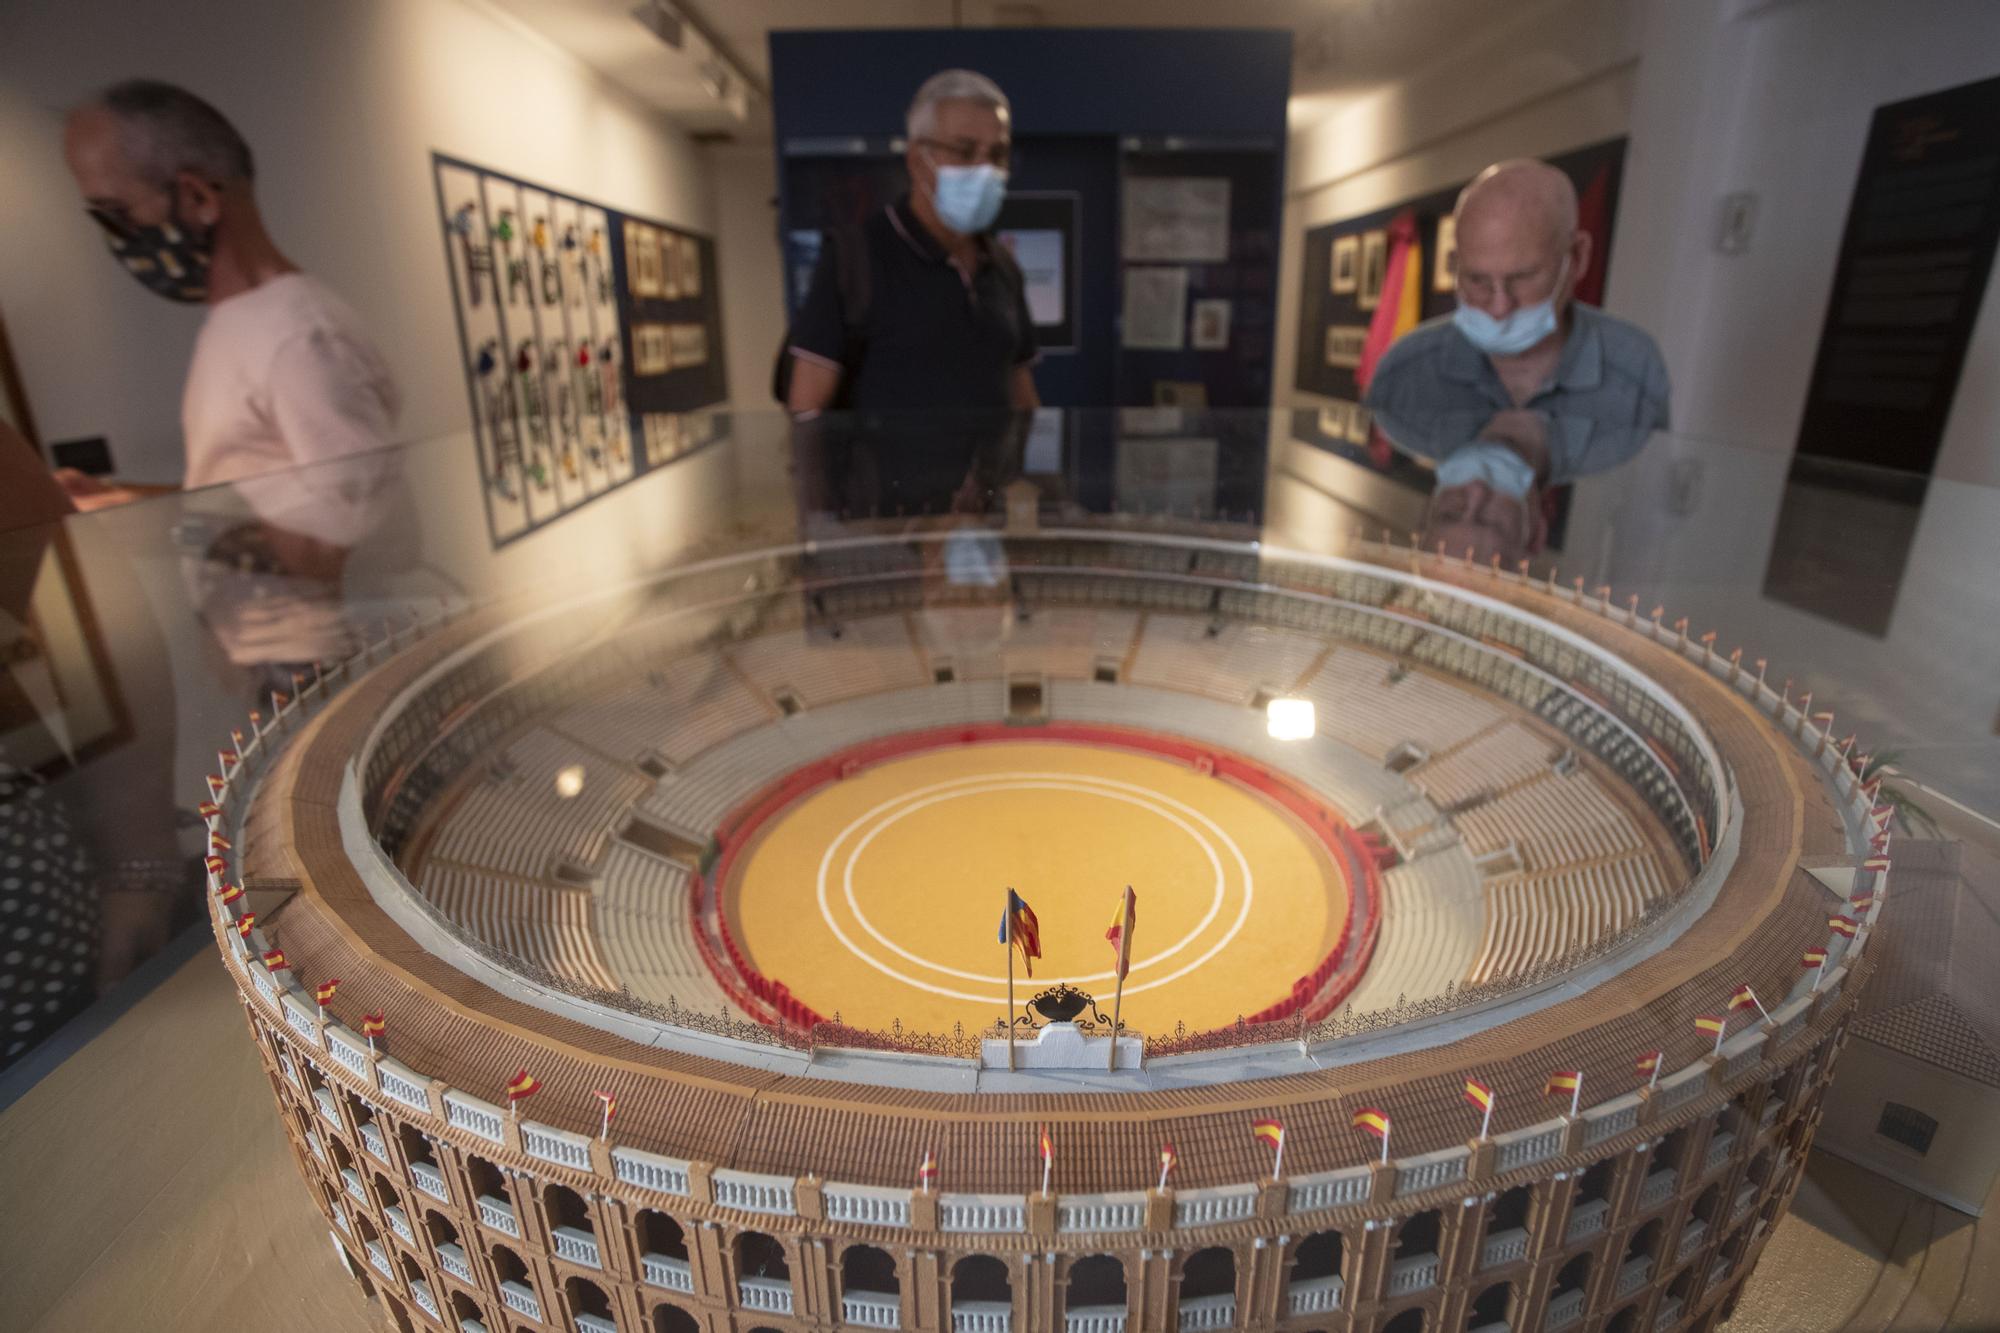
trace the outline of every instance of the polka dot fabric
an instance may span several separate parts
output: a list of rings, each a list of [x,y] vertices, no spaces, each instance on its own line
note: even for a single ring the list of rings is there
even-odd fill
[[[0,758],[0,1069],[16,1061],[92,998],[96,925],[84,849],[59,801],[40,779]]]

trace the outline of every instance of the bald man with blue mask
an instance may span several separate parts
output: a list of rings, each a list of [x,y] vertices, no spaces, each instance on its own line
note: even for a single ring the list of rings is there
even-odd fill
[[[1591,236],[1578,228],[1576,191],[1564,173],[1539,161],[1521,160],[1489,166],[1462,192],[1455,210],[1457,307],[1451,315],[1427,321],[1394,344],[1376,369],[1365,400],[1385,434],[1401,451],[1436,468],[1429,534],[1452,554],[1511,561],[1538,550],[1544,536],[1540,491],[1625,463],[1668,421],[1668,382],[1657,346],[1645,331],[1574,298],[1576,282],[1590,268]]]

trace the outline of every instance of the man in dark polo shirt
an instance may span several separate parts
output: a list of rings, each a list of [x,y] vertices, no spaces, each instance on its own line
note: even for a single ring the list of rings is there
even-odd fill
[[[969,70],[947,70],[929,78],[917,92],[907,115],[909,192],[856,229],[828,233],[810,290],[794,321],[787,348],[791,361],[787,406],[825,453],[834,507],[850,511],[983,507],[1021,415],[1040,405],[1031,370],[1037,352],[1020,269],[989,232],[1004,197],[1011,152],[1010,106],[993,81]],[[813,431],[815,418],[833,412],[844,414],[840,428]]]

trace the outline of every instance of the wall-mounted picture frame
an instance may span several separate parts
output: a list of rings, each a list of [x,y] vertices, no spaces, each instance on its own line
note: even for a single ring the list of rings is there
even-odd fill
[[[690,235],[682,235],[677,238],[680,254],[680,288],[683,298],[698,298],[702,293],[703,286],[701,253],[698,240]]]
[[[1374,309],[1379,303],[1386,272],[1387,246],[1387,233],[1385,229],[1374,229],[1365,233],[1362,238],[1359,279],[1355,295],[1357,308],[1365,311]]]
[[[673,367],[669,351],[668,326],[658,323],[641,323],[633,325],[631,334],[633,348],[632,359],[633,375],[640,378],[663,374]]]
[[[1351,234],[1333,237],[1329,270],[1330,274],[1330,291],[1335,294],[1352,294],[1357,290],[1359,279],[1360,236]]]
[[[1359,364],[1368,333],[1367,325],[1329,325],[1325,331],[1324,359],[1327,366],[1352,369]]]
[[[1456,253],[1455,217],[1448,213],[1441,216],[1438,221],[1432,279],[1432,291],[1439,293],[1455,291],[1457,262]]]
[[[708,358],[707,331],[704,325],[697,323],[680,323],[666,326],[668,357],[672,368],[676,370],[705,364]]]

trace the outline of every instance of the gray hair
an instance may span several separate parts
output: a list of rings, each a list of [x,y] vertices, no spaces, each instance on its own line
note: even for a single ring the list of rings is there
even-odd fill
[[[938,103],[951,100],[968,100],[992,107],[1005,116],[1011,114],[1011,105],[1005,93],[990,78],[969,69],[947,69],[931,76],[917,90],[906,116],[906,134],[912,140],[929,136],[935,128],[935,110]]]
[[[170,189],[177,174],[186,170],[215,183],[254,179],[254,164],[250,148],[236,128],[208,102],[177,86],[155,80],[133,79],[109,87],[95,99],[118,121],[121,147],[131,167],[152,185]]]

